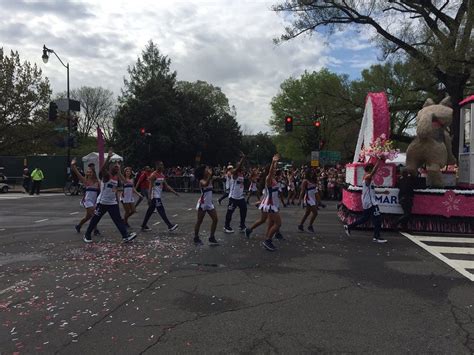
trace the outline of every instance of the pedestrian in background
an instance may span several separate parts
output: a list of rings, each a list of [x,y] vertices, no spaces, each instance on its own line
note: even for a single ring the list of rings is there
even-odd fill
[[[416,181],[416,177],[414,176],[405,168],[402,172],[402,174],[397,183],[397,187],[399,188],[399,194],[398,196],[400,205],[402,206],[403,211],[403,215],[398,219],[397,224],[397,228],[400,224],[403,231],[408,229],[408,222],[411,216],[411,212],[413,204],[414,192]]]
[[[44,180],[44,175],[42,171],[39,167],[37,167],[32,171],[31,175],[32,183],[32,187],[30,191],[30,195],[33,195],[35,192],[38,196],[39,195],[42,181]]]
[[[23,180],[22,185],[24,189],[24,193],[29,193],[31,188],[31,175],[28,168],[26,166],[23,171]]]
[[[135,190],[137,190],[141,195],[135,205],[135,209],[139,205],[144,198],[149,199],[149,179],[152,173],[151,169],[149,166],[145,166],[143,170],[141,172],[138,178],[135,186]]]

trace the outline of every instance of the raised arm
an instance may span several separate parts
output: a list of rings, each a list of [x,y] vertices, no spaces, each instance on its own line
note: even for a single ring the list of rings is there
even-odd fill
[[[272,182],[272,178],[274,173],[276,169],[277,164],[280,158],[280,157],[278,153],[273,156],[269,171],[265,181],[267,186],[270,186]]]
[[[365,180],[370,183],[374,175],[375,175],[378,168],[381,160],[379,159],[374,166],[374,167],[371,172],[365,175]]]
[[[100,168],[100,176],[101,178],[108,173],[108,166],[110,161],[113,154],[112,150],[109,150],[106,160],[105,160],[103,165]]]
[[[87,183],[85,177],[81,174],[77,168],[76,163],[76,159],[72,159],[71,164],[71,169],[72,171],[83,184]]]
[[[245,156],[242,152],[241,154],[240,160],[237,164],[235,169],[233,170],[232,175],[235,177],[242,169],[243,162],[245,158]]]

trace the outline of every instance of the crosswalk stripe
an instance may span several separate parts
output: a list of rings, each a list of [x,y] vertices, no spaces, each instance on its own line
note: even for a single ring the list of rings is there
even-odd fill
[[[428,241],[426,238],[429,238],[429,241],[436,241],[448,242],[452,241],[451,238],[445,237],[440,237],[440,238],[429,236],[431,237],[416,236],[405,232],[401,232],[401,234],[422,248],[448,265],[462,275],[474,282],[474,274],[465,269],[474,269],[474,261],[450,259],[436,249],[441,247],[429,246],[422,241]],[[464,243],[467,241],[460,241],[460,239],[468,239],[470,238],[453,238],[458,240],[453,243]],[[449,248],[451,247],[443,247],[442,246],[443,250],[448,249],[456,249],[457,247]],[[474,239],[469,239],[472,241]]]
[[[437,252],[444,254],[446,253],[453,254],[465,254],[474,255],[474,244],[472,248],[456,247],[435,246],[431,246],[431,248]]]
[[[416,236],[417,239],[424,242],[431,242],[429,241],[438,242],[459,243],[473,243],[474,245],[474,238],[461,238],[455,237],[449,238],[451,237],[442,237],[422,236]]]

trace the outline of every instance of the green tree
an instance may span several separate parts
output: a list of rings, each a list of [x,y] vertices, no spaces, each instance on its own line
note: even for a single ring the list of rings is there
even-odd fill
[[[366,1],[348,0],[284,0],[272,8],[276,11],[284,13],[292,22],[286,29],[280,40],[289,40],[305,33],[310,33],[325,26],[328,34],[342,28],[358,28],[358,26],[367,26],[375,30],[377,34],[376,40],[386,56],[396,53],[402,52],[415,61],[428,73],[444,85],[446,92],[452,97],[455,118],[452,127],[454,138],[453,151],[457,153],[459,137],[459,102],[465,93],[465,89],[474,67],[474,42],[472,36],[474,21],[474,4],[472,0],[460,0],[455,2],[436,0],[370,0]],[[389,25],[396,19],[397,26]]]
[[[276,145],[274,143],[272,137],[265,133],[260,132],[255,135],[246,135],[242,137],[242,151],[247,157],[247,161],[252,165],[265,165],[270,163],[273,156],[277,151]]]
[[[116,148],[131,162],[135,164],[149,164],[152,160],[160,159],[168,163],[181,163],[190,157],[184,157],[186,150],[183,122],[179,108],[180,101],[176,88],[176,72],[170,70],[170,58],[161,54],[158,48],[153,42],[149,41],[135,65],[128,68],[129,78],[124,80],[124,87],[119,98],[119,106],[115,120],[116,136],[115,134]],[[145,128],[149,135],[145,136],[140,135],[140,128]]]
[[[184,134],[186,138],[186,146],[188,156],[192,156],[198,152],[201,154],[202,161],[211,164],[226,163],[229,159],[231,160],[238,157],[242,135],[238,124],[235,118],[235,110],[230,106],[227,98],[221,89],[203,81],[189,82],[182,81],[177,83],[177,89],[180,95],[180,108],[184,123]]]
[[[345,144],[357,138],[357,127],[352,127],[351,124],[361,119],[363,110],[363,102],[356,102],[353,98],[350,82],[347,76],[334,74],[323,68],[318,72],[305,72],[299,79],[289,78],[280,85],[280,91],[271,101],[273,116],[269,123],[278,134],[288,135],[289,139],[285,140],[287,145],[291,140],[298,144],[291,144],[292,147],[300,147],[299,151],[294,149],[286,152],[288,159],[299,159],[303,156],[309,156],[311,151],[319,148],[319,139],[323,139],[326,143],[326,149],[335,150],[345,150]],[[284,119],[288,114],[294,118],[294,128],[292,133],[284,133]],[[321,124],[319,129],[312,125],[317,119]],[[283,147],[277,145],[279,150]]]
[[[42,72],[35,64],[33,65],[26,61],[22,63],[18,52],[11,51],[10,56],[4,54],[3,48],[0,48],[0,154],[9,155],[21,155],[37,153],[49,153],[55,149],[53,144],[56,136],[52,124],[48,122],[48,108],[51,92],[49,81],[42,77]]]

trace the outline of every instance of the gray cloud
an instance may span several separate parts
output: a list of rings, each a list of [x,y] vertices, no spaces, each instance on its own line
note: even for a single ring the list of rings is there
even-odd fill
[[[7,49],[18,50],[22,58],[39,64],[49,78],[56,93],[65,89],[65,69],[52,60],[46,65],[41,62],[41,50],[43,43],[57,52],[63,60],[71,64],[71,88],[85,85],[106,87],[119,94],[129,65],[133,65],[150,38],[157,44],[161,52],[171,59],[173,69],[178,71],[178,80],[203,80],[220,87],[237,109],[237,119],[242,126],[253,132],[269,130],[268,120],[271,116],[270,103],[272,97],[278,92],[280,83],[290,76],[298,76],[305,70],[316,70],[328,65],[347,67],[358,64],[343,58],[331,56],[330,49],[316,33],[310,38],[301,38],[275,47],[271,41],[283,31],[285,20],[268,10],[271,0],[262,3],[242,0],[232,2],[191,0],[170,2],[166,1],[113,2],[105,0],[98,2],[45,1],[41,2],[12,1],[0,0],[0,6],[7,9],[11,15],[0,21],[0,40]]]
[[[27,13],[39,16],[46,14],[52,14],[56,16],[65,18],[69,20],[71,19],[88,18],[94,16],[88,7],[83,3],[73,1],[63,0],[33,1],[17,0],[0,0],[0,6],[5,13],[13,14],[20,13]]]

